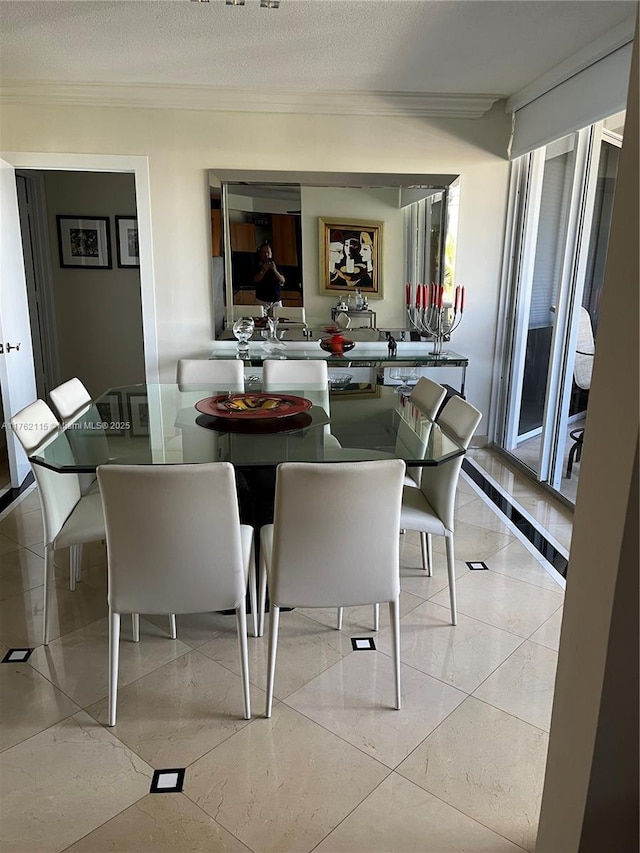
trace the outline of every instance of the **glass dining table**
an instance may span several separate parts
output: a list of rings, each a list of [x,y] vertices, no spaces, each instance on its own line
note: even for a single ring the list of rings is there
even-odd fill
[[[409,466],[438,466],[465,453],[459,443],[412,405],[409,398],[395,392],[392,386],[378,386],[373,393],[329,394],[327,388],[308,386],[298,389],[288,385],[280,392],[272,390],[268,396],[276,400],[283,394],[308,401],[301,411],[276,406],[274,413],[262,411],[257,417],[249,411],[208,409],[202,402],[217,398],[225,402],[235,396],[226,387],[180,386],[173,384],[146,384],[108,389],[74,420],[35,450],[29,461],[63,473],[86,473],[95,471],[99,464],[165,464],[228,461],[238,467],[249,469],[271,469],[284,461],[344,462],[396,457],[404,459]]]
[[[109,389],[76,418],[37,448],[29,461],[61,473],[90,473],[103,464],[169,464],[229,461],[235,466],[241,520],[257,529],[272,521],[276,465],[289,461],[326,462],[341,463],[389,458],[403,458],[408,466],[439,466],[464,454],[464,449],[436,423],[422,414],[408,399],[389,386],[378,386],[374,392],[330,395],[328,387],[285,388],[262,395],[248,391],[241,396],[224,387],[181,386],[173,384],[146,384]],[[231,407],[239,396],[272,399],[277,410],[255,417]],[[284,397],[305,401],[290,407],[281,405]]]

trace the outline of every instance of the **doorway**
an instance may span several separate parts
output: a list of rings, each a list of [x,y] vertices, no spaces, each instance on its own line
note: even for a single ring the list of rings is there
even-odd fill
[[[3,179],[13,183],[13,188],[3,194],[6,199],[13,193],[15,200],[15,173],[17,169],[37,170],[45,172],[56,170],[67,173],[82,171],[128,173],[134,176],[140,264],[139,273],[139,295],[141,306],[144,347],[144,379],[148,382],[158,382],[159,376],[152,253],[151,218],[148,158],[141,156],[58,154],[40,154],[29,152],[17,152],[3,155],[2,166]],[[26,389],[14,366],[10,371],[8,361],[0,372],[5,420],[34,398],[36,389],[25,398]],[[21,240],[17,201],[4,210],[2,237],[4,260],[15,255]],[[15,461],[12,465],[12,486],[18,488],[29,469],[18,442],[5,430],[9,459]],[[11,277],[11,290],[6,277],[3,281],[4,300],[10,304],[16,304],[15,288],[21,289],[26,311],[26,290],[21,270],[16,267],[16,275]],[[30,339],[28,345],[21,348],[19,359],[30,363],[33,377],[33,357]],[[15,330],[3,328],[3,334],[7,340],[21,337]],[[5,319],[16,316],[14,312],[3,315]],[[20,265],[23,269],[22,254],[20,250]],[[14,352],[12,364],[17,364]],[[129,214],[130,210],[117,213]],[[57,238],[54,231],[54,247]],[[97,343],[91,340],[91,348]]]

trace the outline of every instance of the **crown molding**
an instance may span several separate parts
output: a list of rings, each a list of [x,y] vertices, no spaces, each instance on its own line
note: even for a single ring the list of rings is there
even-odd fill
[[[497,95],[436,94],[393,92],[349,92],[237,89],[177,84],[167,85],[145,84],[51,82],[46,81],[4,80],[0,90],[0,101],[7,103],[37,103],[51,105],[141,108],[187,110],[334,115],[401,116],[418,116],[460,118],[481,118],[501,96]]]

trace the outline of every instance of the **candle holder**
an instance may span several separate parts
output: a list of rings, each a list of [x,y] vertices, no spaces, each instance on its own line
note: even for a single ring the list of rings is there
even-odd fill
[[[450,339],[451,334],[461,323],[464,305],[464,287],[456,287],[454,304],[445,306],[443,302],[443,287],[436,285],[417,285],[415,304],[411,305],[410,292],[410,285],[407,285],[407,315],[410,328],[426,336],[430,336],[433,341],[432,355],[441,355],[443,341]]]

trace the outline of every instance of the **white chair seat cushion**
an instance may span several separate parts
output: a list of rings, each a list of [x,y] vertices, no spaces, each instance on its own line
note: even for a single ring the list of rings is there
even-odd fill
[[[81,498],[64,524],[53,544],[55,548],[62,548],[81,543],[101,540],[105,538],[105,525],[101,497],[99,493],[94,493]]]
[[[400,528],[438,535],[444,535],[448,532],[445,527],[432,508],[419,488],[404,486],[403,492]]]

